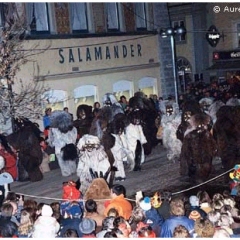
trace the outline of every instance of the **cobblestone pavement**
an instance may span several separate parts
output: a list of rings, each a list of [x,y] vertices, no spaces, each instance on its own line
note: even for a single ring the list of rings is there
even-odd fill
[[[190,191],[184,191],[193,186],[179,175],[179,162],[169,162],[166,157],[166,150],[160,144],[155,147],[150,155],[146,157],[145,163],[142,166],[142,171],[132,172],[126,172],[126,180],[119,183],[125,186],[127,190],[127,196],[130,198],[134,198],[135,193],[138,191],[142,191],[146,195],[150,195],[158,190],[170,190],[175,195],[177,195],[179,191],[183,191],[188,195],[199,190],[200,187],[194,189]],[[44,180],[37,182],[15,182],[11,184],[11,190],[20,194],[24,194],[26,199],[30,197],[40,202],[50,203],[56,200],[60,200],[62,195],[62,183],[69,180],[77,180],[77,176],[73,175],[69,177],[62,177],[59,168],[50,172],[44,174]],[[225,186],[223,181],[223,177],[222,177],[203,186],[201,186],[214,192],[214,189],[223,189]],[[212,178],[222,173],[221,164],[217,159],[214,163],[215,170],[212,175]],[[37,196],[35,198],[31,196]]]

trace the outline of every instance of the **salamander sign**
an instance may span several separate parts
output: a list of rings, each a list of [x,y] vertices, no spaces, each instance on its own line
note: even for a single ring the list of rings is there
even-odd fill
[[[61,64],[65,63],[86,62],[96,61],[117,59],[122,58],[122,59],[126,58],[130,58],[141,57],[142,55],[142,48],[140,44],[132,45],[134,44],[130,45],[125,45],[103,46],[84,47],[68,48],[62,48],[58,49],[59,59],[59,63]]]

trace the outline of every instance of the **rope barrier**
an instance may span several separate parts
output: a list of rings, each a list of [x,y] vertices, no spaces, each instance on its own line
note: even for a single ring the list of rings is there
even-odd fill
[[[186,192],[193,189],[206,184],[215,180],[230,172],[234,170],[234,168],[233,168],[215,177],[204,182],[189,188],[170,194],[173,195],[171,196],[176,195],[185,192]],[[66,199],[57,198],[43,197],[34,195],[30,195],[21,193],[14,192],[15,194],[22,195],[27,196],[25,197],[35,198],[49,200],[62,201],[66,201]],[[94,199],[94,201],[104,201],[109,200],[111,199]],[[84,202],[86,200],[80,199],[73,199],[70,201],[80,201]],[[135,200],[127,198],[124,198],[129,201],[135,202]],[[8,192],[13,192],[11,191],[10,191]]]
[[[192,187],[188,188],[184,190],[179,191],[171,194],[171,195],[175,195],[191,190],[200,186],[208,183],[217,179],[221,177],[227,173],[235,169],[233,168],[215,177],[204,182]]]

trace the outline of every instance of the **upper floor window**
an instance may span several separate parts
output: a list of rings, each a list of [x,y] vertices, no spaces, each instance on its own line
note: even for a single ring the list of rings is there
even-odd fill
[[[178,27],[185,27],[185,22],[182,20],[178,20],[180,21],[174,21],[172,22],[172,26],[173,28]],[[175,41],[178,42],[186,41],[186,35],[182,34],[184,35],[176,35],[175,37]]]
[[[76,32],[88,32],[88,26],[87,11],[87,7],[86,3],[82,2],[77,2],[79,3],[70,3],[70,7],[71,25],[73,33]]]
[[[237,26],[237,34],[238,44],[237,42],[238,45],[236,46],[240,47],[240,23],[238,23]]]
[[[147,28],[147,23],[146,8],[146,4],[141,2],[137,3],[135,3],[135,12],[136,26],[137,30],[146,30]]]
[[[48,7],[47,3],[44,3],[40,2],[38,3],[27,3],[27,7],[26,12],[27,10],[27,16],[28,24],[30,27],[31,33],[49,33],[50,31],[49,24]]]
[[[107,15],[106,13],[107,19],[107,30],[110,31],[118,31],[120,30],[119,15],[119,8],[118,3],[106,3],[106,9]]]
[[[3,3],[0,3],[0,27],[3,27],[4,25],[4,7]]]

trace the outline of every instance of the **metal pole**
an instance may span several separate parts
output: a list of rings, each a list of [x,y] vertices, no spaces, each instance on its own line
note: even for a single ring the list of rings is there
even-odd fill
[[[172,62],[173,68],[173,74],[174,80],[175,96],[175,100],[178,106],[178,91],[177,84],[176,69],[175,53],[174,38],[174,36],[172,35],[170,35],[171,43],[172,54],[172,58],[173,64]]]

